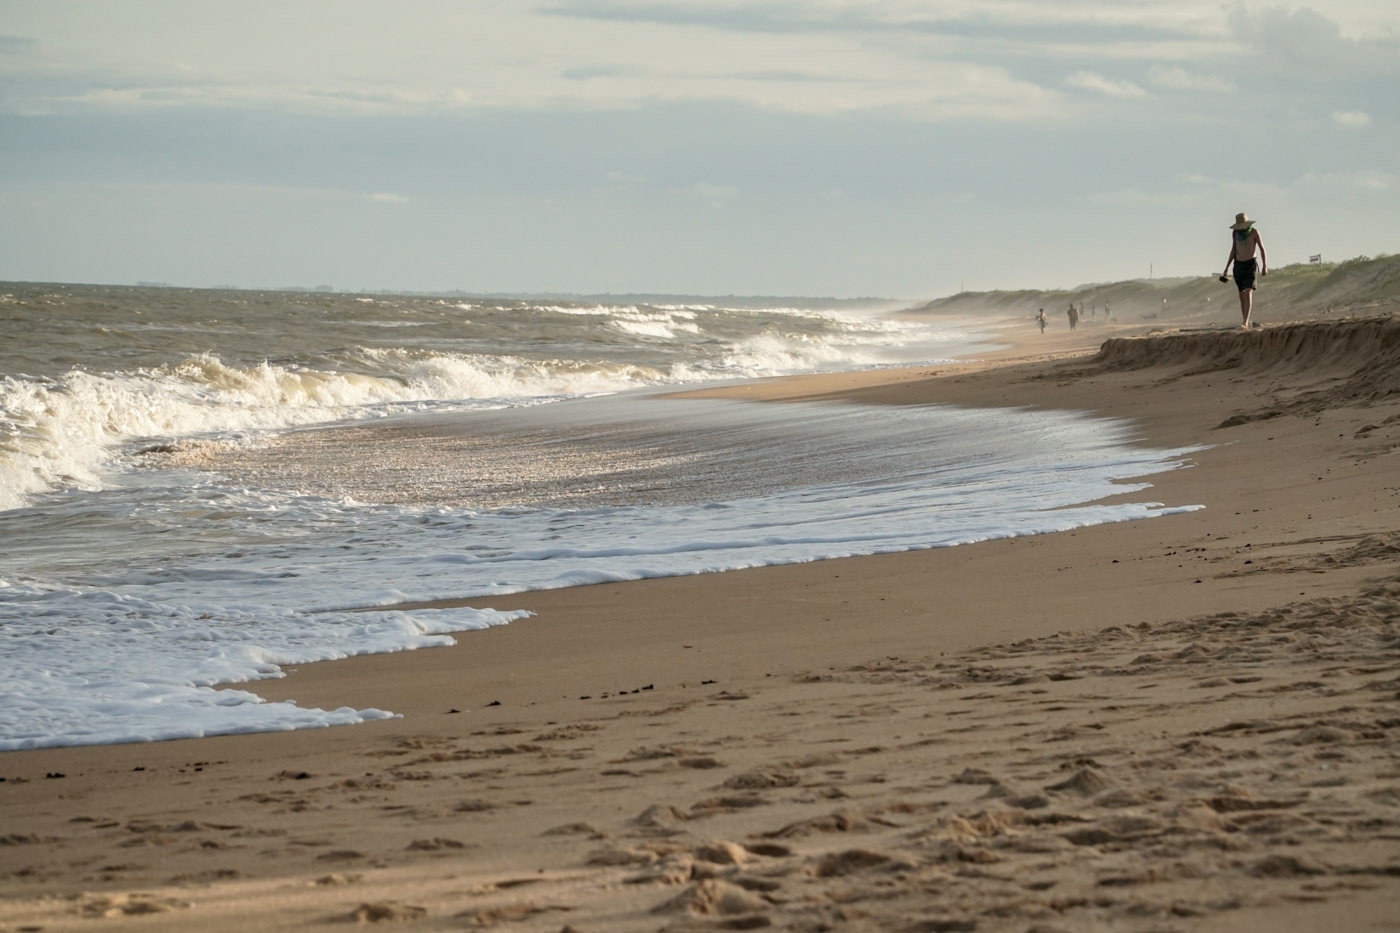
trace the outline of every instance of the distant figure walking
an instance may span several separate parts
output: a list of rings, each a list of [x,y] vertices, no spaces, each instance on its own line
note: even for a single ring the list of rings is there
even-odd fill
[[[1267,263],[1266,254],[1258,231],[1254,229],[1253,221],[1243,212],[1236,215],[1235,222],[1229,227],[1233,232],[1229,256],[1222,275],[1222,281],[1228,277],[1232,262],[1234,266],[1234,278],[1238,289],[1243,328],[1251,327],[1252,300],[1256,276],[1267,276]]]
[[[1069,322],[1069,326],[1072,331],[1076,329],[1079,318],[1079,313],[1075,306],[1071,303],[1068,309],[1067,314]]]
[[[1042,334],[1044,333],[1048,322],[1043,308],[1040,308],[1036,317],[1036,321]]]

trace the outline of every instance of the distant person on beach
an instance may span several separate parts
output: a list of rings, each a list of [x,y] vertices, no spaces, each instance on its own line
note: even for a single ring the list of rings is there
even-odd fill
[[[1075,306],[1071,303],[1068,309],[1067,314],[1069,322],[1069,326],[1072,331],[1076,329],[1079,317],[1079,313]]]
[[[1104,309],[1105,321],[1111,321],[1111,316],[1109,306],[1106,304]]]
[[[1040,308],[1036,317],[1036,321],[1042,334],[1044,333],[1048,322],[1043,308]]]
[[[1259,234],[1246,214],[1242,212],[1237,214],[1230,228],[1233,232],[1230,251],[1222,276],[1222,282],[1229,276],[1231,263],[1234,265],[1234,278],[1238,289],[1243,327],[1248,329],[1251,324],[1252,300],[1256,276],[1268,275],[1266,254]]]

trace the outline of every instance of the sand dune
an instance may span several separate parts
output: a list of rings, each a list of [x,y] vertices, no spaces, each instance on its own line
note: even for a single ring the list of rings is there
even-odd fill
[[[940,313],[970,316],[992,314],[1018,315],[1028,322],[1038,308],[1046,308],[1053,325],[1064,322],[1064,311],[1070,302],[1096,315],[1086,323],[1102,323],[1109,310],[1114,322],[1162,325],[1239,325],[1239,317],[1233,284],[1218,282],[1215,272],[1207,275],[1085,284],[1072,289],[969,292],[944,297],[911,310],[911,314]],[[1270,274],[1260,279],[1256,305],[1261,322],[1392,313],[1400,301],[1400,256],[1390,255],[1373,258],[1357,257],[1340,263],[1298,264],[1270,268]]]
[[[1105,369],[1130,370],[1169,366],[1189,367],[1190,372],[1232,368],[1252,375],[1267,372],[1286,375],[1347,376],[1376,382],[1370,394],[1345,397],[1371,397],[1400,389],[1400,321],[1388,317],[1327,323],[1305,322],[1280,325],[1256,331],[1206,331],[1166,334],[1132,338],[1109,338],[1087,364]]]

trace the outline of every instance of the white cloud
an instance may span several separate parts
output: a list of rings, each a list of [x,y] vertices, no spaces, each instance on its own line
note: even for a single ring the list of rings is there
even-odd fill
[[[1388,31],[1360,37],[1345,36],[1339,23],[1309,7],[1300,7],[1291,11],[1274,6],[1254,13],[1241,2],[1230,8],[1227,18],[1229,27],[1235,39],[1253,53],[1259,65],[1274,71],[1339,75],[1359,75],[1400,72],[1400,37],[1395,34],[1393,20]]]
[[[1380,170],[1365,170],[1353,172],[1333,172],[1309,173],[1298,178],[1294,183],[1294,189],[1306,191],[1320,191],[1367,196],[1372,196],[1385,192],[1400,191],[1400,175]]]
[[[1078,71],[1066,78],[1065,83],[1070,86],[1103,94],[1107,96],[1119,98],[1141,98],[1147,96],[1147,92],[1140,86],[1130,81],[1115,80],[1094,72]]]
[[[1101,206],[1140,206],[1154,204],[1167,203],[1172,199],[1173,195],[1161,192],[1149,192],[1137,187],[1131,187],[1097,192],[1089,195],[1087,199],[1089,203]]]
[[[614,169],[606,172],[604,178],[610,183],[614,185],[627,186],[633,186],[645,184],[649,181],[648,177],[642,174],[632,173]]]
[[[1354,110],[1352,111],[1333,111],[1331,115],[1333,122],[1340,126],[1351,128],[1364,128],[1370,126],[1373,122],[1371,116],[1364,111]]]
[[[1228,178],[1214,179],[1196,189],[1195,193],[1207,195],[1236,204],[1276,205],[1272,213],[1276,215],[1286,208],[1305,203],[1344,199],[1351,202],[1363,202],[1372,207],[1388,206],[1400,192],[1400,174],[1378,169],[1367,169],[1355,171],[1308,172],[1287,180],[1263,181],[1251,178]]]
[[[1233,91],[1236,86],[1229,80],[1217,75],[1198,74],[1190,72],[1178,66],[1171,67],[1156,65],[1149,70],[1149,80],[1152,86],[1177,91],[1224,92]]]
[[[706,182],[697,182],[689,188],[690,193],[704,200],[713,208],[721,208],[727,200],[734,198],[739,193],[736,187],[729,185],[714,184]]]
[[[787,113],[840,114],[877,111],[913,120],[1040,121],[1062,115],[1069,103],[1060,89],[1044,87],[1037,61],[1083,61],[1085,55],[1128,61],[1185,61],[1225,41],[1213,2],[1179,0],[1169,10],[1098,0],[1046,4],[1037,0],[726,0],[543,0],[514,4],[425,5],[421,16],[409,17],[372,5],[347,15],[325,0],[304,0],[293,15],[271,0],[248,0],[270,19],[151,0],[179,13],[137,27],[112,11],[91,19],[75,15],[69,0],[52,0],[12,25],[40,38],[25,63],[0,61],[0,84],[12,86],[0,99],[0,111],[33,112],[247,109],[371,116],[491,109],[626,109],[674,101],[727,101]],[[1092,90],[1116,97],[1143,96],[1138,84],[1101,80]],[[338,41],[328,42],[315,10],[336,10]]]
[[[13,54],[27,54],[37,49],[37,43],[34,39],[22,36],[3,34],[0,38],[0,55]]]
[[[1277,62],[1365,62],[1394,70],[1400,59],[1400,40],[1371,27],[1389,0],[1306,0],[1314,10],[1234,7],[1226,18],[1216,0],[1174,0],[1170,5],[1106,0],[624,0],[539,0],[505,4],[423,4],[412,17],[384,4],[344,8],[333,0],[305,0],[290,6],[271,0],[244,0],[251,13],[169,0],[150,0],[151,9],[171,12],[145,21],[120,13],[117,5],[52,0],[12,12],[0,47],[0,113],[224,109],[330,113],[347,115],[428,114],[487,109],[618,110],[676,101],[726,101],[787,113],[840,114],[877,111],[914,120],[1036,121],[1061,116],[1074,101],[1041,77],[1091,67],[1070,77],[1067,87],[1117,99],[1145,98],[1149,91],[1210,93],[1232,91],[1226,56],[1247,47],[1267,70]],[[1155,68],[1135,81],[1119,75],[1109,61]],[[328,20],[336,22],[335,42],[324,31]]]
[[[546,12],[578,18],[774,34],[820,31],[903,32],[1016,39],[1050,27],[1093,33],[1099,41],[1125,36],[1150,39],[1179,36],[1207,29],[1205,23],[1218,15],[1216,4],[1199,0],[1178,0],[1169,6],[1106,0],[1063,0],[1053,4],[1035,0],[766,0],[551,0],[540,7]],[[1041,35],[1038,41],[1058,41],[1057,37]]]
[[[328,201],[406,204],[412,200],[407,196],[388,192],[365,192],[342,188],[316,187],[291,185],[222,182],[108,182],[99,184],[100,189],[116,194],[136,197],[175,196],[208,201],[234,199],[244,200],[259,199],[274,199],[287,202]]]

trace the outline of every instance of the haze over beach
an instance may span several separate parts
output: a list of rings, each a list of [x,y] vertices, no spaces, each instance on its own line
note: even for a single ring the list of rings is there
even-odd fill
[[[1361,931],[1394,929],[1400,898],[1400,231],[1394,163],[1400,17],[1389,3],[1253,4],[635,2],[181,4],[0,3],[0,693],[0,930],[294,930],[385,922],[419,930],[606,931]],[[1234,282],[1218,280],[1232,217],[1255,216],[1270,258],[1244,329]]]

